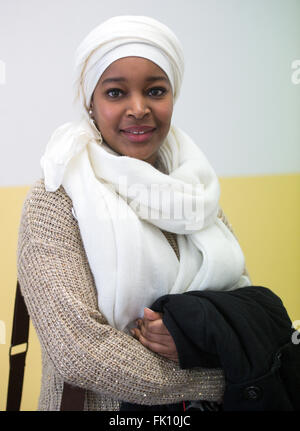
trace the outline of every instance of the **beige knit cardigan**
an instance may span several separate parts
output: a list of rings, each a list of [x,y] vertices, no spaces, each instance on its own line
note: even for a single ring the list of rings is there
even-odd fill
[[[22,293],[41,345],[42,359],[42,378],[38,409],[44,411],[59,410],[64,381],[87,389],[84,410],[119,410],[121,400],[146,405],[175,403],[185,400],[205,400],[221,402],[224,390],[224,378],[222,370],[196,368],[192,370],[181,370],[177,364],[154,353],[143,346],[134,338],[109,326],[103,315],[99,311],[97,304],[97,293],[85,252],[76,219],[72,216],[72,202],[61,186],[56,192],[46,192],[43,180],[38,180],[30,190],[24,203],[20,225],[18,247],[18,277]],[[175,236],[165,233],[170,243],[179,257]],[[221,211],[218,215],[227,223]],[[108,244],[99,244],[108,248]]]

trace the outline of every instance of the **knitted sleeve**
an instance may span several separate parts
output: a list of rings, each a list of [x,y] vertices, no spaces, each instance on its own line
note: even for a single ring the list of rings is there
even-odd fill
[[[46,193],[42,180],[33,186],[24,204],[19,234],[18,253],[18,277],[27,307],[42,347],[50,358],[56,370],[66,382],[103,394],[115,399],[140,404],[162,404],[179,402],[183,400],[205,399],[211,401],[221,401],[224,389],[224,377],[221,369],[205,369],[181,370],[177,364],[154,353],[144,347],[132,337],[109,326],[97,306],[97,297],[93,278],[86,258],[77,224],[72,215],[72,203],[61,187],[56,193]]]

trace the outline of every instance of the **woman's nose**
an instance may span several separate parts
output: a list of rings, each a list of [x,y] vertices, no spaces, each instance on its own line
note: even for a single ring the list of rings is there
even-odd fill
[[[150,112],[150,109],[147,103],[147,101],[145,97],[135,95],[137,96],[133,96],[130,98],[127,110],[127,115],[129,116],[133,116],[138,119],[141,119]]]

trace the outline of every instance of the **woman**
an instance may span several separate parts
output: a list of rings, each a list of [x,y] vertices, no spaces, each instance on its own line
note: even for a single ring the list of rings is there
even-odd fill
[[[190,400],[221,401],[224,388],[222,369],[180,370],[174,341],[163,323],[161,313],[146,309],[162,295],[207,289],[230,290],[251,284],[245,272],[243,254],[218,205],[219,187],[215,173],[200,150],[185,133],[171,124],[173,106],[179,94],[183,71],[183,56],[180,44],[170,29],[150,17],[114,17],[96,28],[84,39],[77,52],[75,83],[83,113],[82,121],[62,125],[52,136],[41,161],[44,178],[33,186],[25,202],[20,229],[18,255],[18,275],[23,295],[41,343],[43,359],[43,370],[39,410],[58,410],[64,381],[86,389],[85,410],[119,410],[122,402],[146,405],[164,405]]]

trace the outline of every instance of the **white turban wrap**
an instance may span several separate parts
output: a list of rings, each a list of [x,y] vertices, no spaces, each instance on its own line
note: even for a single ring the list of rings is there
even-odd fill
[[[87,111],[89,109],[91,98],[98,81],[103,73],[109,65],[118,59],[130,56],[136,56],[145,58],[150,60],[156,64],[165,72],[169,79],[173,91],[174,103],[178,97],[181,85],[184,69],[184,62],[183,51],[180,43],[176,36],[168,27],[152,18],[141,16],[121,16],[111,18],[100,25],[90,32],[77,49],[75,68],[75,78],[76,92],[80,96],[81,102]]]

